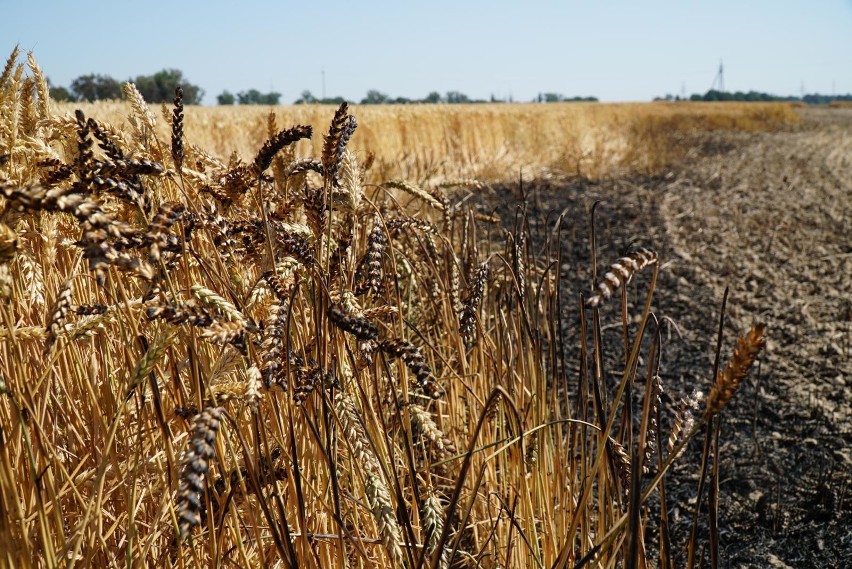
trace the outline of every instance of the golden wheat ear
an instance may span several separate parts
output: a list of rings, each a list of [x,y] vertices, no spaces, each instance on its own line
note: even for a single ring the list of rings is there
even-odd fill
[[[759,323],[752,327],[746,335],[739,338],[731,358],[724,371],[719,371],[707,399],[703,419],[708,420],[723,410],[732,399],[741,382],[745,377],[765,345],[765,324]]]
[[[586,300],[587,306],[596,307],[610,299],[614,292],[629,282],[635,274],[658,261],[658,256],[656,252],[645,248],[641,248],[630,255],[619,259],[612,265],[596,288],[596,292]]]

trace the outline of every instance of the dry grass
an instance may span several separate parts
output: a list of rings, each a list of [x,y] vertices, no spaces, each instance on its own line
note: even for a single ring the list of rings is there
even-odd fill
[[[604,168],[604,156],[627,156],[630,129],[644,116],[702,126],[763,126],[785,116],[785,107],[722,108],[718,117],[669,106],[592,106],[357,109],[359,128],[349,109],[306,108],[267,110],[165,109],[160,123],[130,86],[131,105],[92,105],[75,114],[51,114],[39,72],[28,83],[14,64],[0,87],[2,228],[0,343],[0,555],[8,566],[180,566],[445,567],[449,566],[568,567],[590,560],[610,568],[649,557],[642,528],[659,525],[644,506],[685,444],[706,422],[685,407],[665,455],[657,446],[659,422],[659,337],[648,315],[659,263],[650,250],[617,282],[622,292],[635,271],[651,272],[646,305],[629,340],[614,397],[607,396],[599,364],[583,367],[576,393],[551,364],[561,303],[550,254],[534,255],[522,230],[502,243],[483,241],[482,222],[431,180],[480,172],[504,176],[529,159],[535,170],[584,159],[585,148],[595,150],[595,168]],[[621,428],[625,390],[641,375],[649,389],[639,424]],[[592,306],[579,324],[599,357],[601,321],[617,309]],[[418,179],[385,185],[366,183],[386,176]],[[408,156],[397,171],[393,156]],[[379,156],[369,169],[368,151]]]

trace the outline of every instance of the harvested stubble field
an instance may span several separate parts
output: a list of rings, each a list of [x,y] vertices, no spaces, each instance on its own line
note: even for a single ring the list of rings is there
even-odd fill
[[[179,97],[160,114],[127,86],[128,104],[54,105],[34,58],[18,67],[12,57],[0,81],[0,294],[0,557],[9,566],[555,567],[594,566],[842,566],[849,558],[849,242],[849,141],[845,109],[819,114],[779,105],[592,105],[377,108],[184,109]],[[590,246],[589,213],[597,199],[595,244]],[[723,288],[731,288],[717,350]],[[511,183],[521,168],[534,183]]]

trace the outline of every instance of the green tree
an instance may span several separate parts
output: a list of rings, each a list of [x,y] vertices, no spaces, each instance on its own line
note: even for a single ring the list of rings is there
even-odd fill
[[[231,93],[225,89],[221,94],[217,95],[217,103],[220,105],[234,105],[236,101],[235,96]]]
[[[454,104],[467,103],[471,102],[468,96],[460,92],[456,91],[449,91],[446,95],[446,102],[450,104]]]
[[[385,104],[390,102],[389,96],[377,90],[369,90],[366,97],[362,99],[361,104]]]
[[[184,104],[199,104],[204,94],[203,89],[191,83],[183,76],[183,72],[177,69],[164,69],[152,75],[140,75],[133,80],[137,88],[148,103],[155,103],[170,102],[174,99],[175,89],[179,86],[183,89],[184,97]]]
[[[304,90],[301,94],[300,98],[295,101],[294,104],[313,104],[318,102],[316,97],[308,90]]]
[[[238,101],[240,105],[275,105],[279,104],[281,94],[276,92],[262,93],[256,89],[249,89],[251,90],[241,92],[236,95]]]
[[[432,104],[436,104],[442,102],[442,97],[439,92],[433,91],[428,94],[423,100],[423,102]]]
[[[73,97],[70,91],[66,87],[58,86],[53,85],[49,78],[47,78],[47,83],[49,91],[50,96],[53,100],[61,102],[72,101]]]
[[[250,89],[250,90],[237,93],[237,100],[240,105],[252,105],[259,104],[262,96],[260,92],[256,89]]]
[[[121,84],[116,80],[110,76],[97,74],[90,74],[78,77],[71,82],[70,89],[70,93],[75,101],[91,101],[115,99],[122,99],[122,91]]]
[[[73,101],[73,97],[70,91],[66,87],[58,86],[50,88],[49,92],[52,99],[56,101],[63,102]]]

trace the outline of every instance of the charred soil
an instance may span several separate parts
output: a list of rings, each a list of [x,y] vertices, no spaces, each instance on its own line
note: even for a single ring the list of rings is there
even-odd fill
[[[710,386],[724,292],[728,288],[721,350],[723,363],[737,336],[758,320],[767,323],[768,345],[758,364],[722,417],[718,472],[720,567],[852,567],[852,313],[852,109],[805,110],[799,127],[778,133],[697,133],[681,161],[659,176],[627,176],[605,181],[559,180],[509,184],[476,199],[483,213],[498,212],[506,230],[529,224],[529,255],[559,274],[562,297],[560,364],[568,398],[579,369],[579,309],[581,296],[591,290],[590,217],[594,204],[598,271],[640,245],[659,252],[661,265],[652,308],[662,331],[662,378],[666,414],[671,417],[676,401],[695,390],[707,392]],[[671,540],[682,563],[695,507],[699,504],[699,543],[707,543],[707,495],[696,496],[701,453],[700,436],[666,478]],[[617,298],[602,309],[605,365],[610,387],[616,384],[624,366],[622,319]],[[650,277],[641,274],[628,287],[629,320],[639,317]],[[646,547],[655,547],[659,528],[648,528]]]

